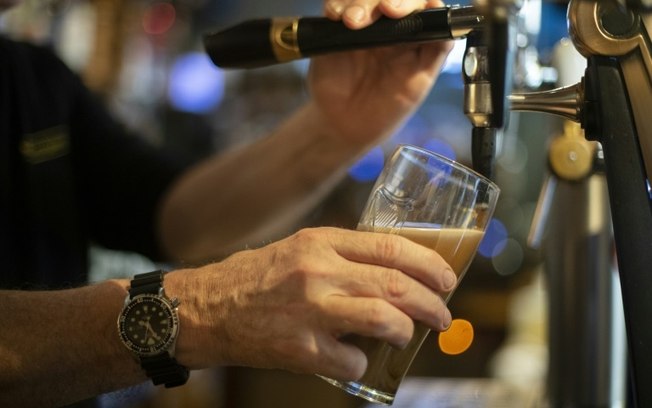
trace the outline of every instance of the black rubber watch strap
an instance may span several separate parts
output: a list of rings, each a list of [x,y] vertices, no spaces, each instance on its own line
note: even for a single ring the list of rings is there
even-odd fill
[[[185,384],[189,377],[189,370],[185,367],[181,365],[167,351],[154,356],[140,356],[141,367],[145,370],[147,375],[152,381],[154,385],[164,384],[166,388],[176,387]],[[131,280],[129,292],[131,298],[141,294],[153,294],[158,295],[163,285],[163,279],[165,272],[158,270],[151,272],[137,275]]]
[[[189,377],[189,370],[177,363],[176,359],[172,357],[171,358],[167,352],[156,356],[148,357],[141,357],[141,366],[145,369],[147,376],[151,378],[154,385],[164,384],[166,388],[176,387],[185,384]]]
[[[131,299],[137,295],[145,293],[152,294],[158,294],[161,287],[162,288],[164,272],[160,270],[137,275],[131,280],[129,292]]]

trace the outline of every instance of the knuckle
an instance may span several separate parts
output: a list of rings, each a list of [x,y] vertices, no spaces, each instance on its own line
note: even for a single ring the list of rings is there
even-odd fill
[[[379,256],[382,262],[388,263],[400,258],[403,249],[402,240],[398,237],[393,235],[387,234],[383,234],[378,238],[377,251]]]
[[[374,337],[379,338],[397,345],[407,345],[413,336],[414,328],[414,322],[410,317],[395,312],[387,303],[380,300],[373,301],[375,302],[370,302],[366,318],[368,332]]]
[[[279,343],[273,344],[273,349],[280,361],[285,361],[289,363],[288,369],[289,368],[293,371],[305,371],[305,368],[311,365],[317,359],[319,352],[314,342],[311,341],[303,336],[299,336]]]
[[[339,353],[330,356],[320,361],[314,372],[319,372],[324,370],[329,371],[329,377],[343,381],[354,381],[360,379],[364,374],[367,368],[367,358],[361,350],[353,352]]]
[[[414,335],[415,329],[415,322],[410,318],[406,317],[403,319],[401,319],[400,328],[395,331],[394,336],[394,340],[396,344],[402,347],[407,346],[412,339]]]
[[[346,364],[341,371],[341,376],[343,380],[351,381],[355,381],[361,378],[364,374],[366,370],[367,364],[366,359],[362,358],[356,359],[349,359]]]
[[[403,273],[395,269],[388,269],[385,270],[382,283],[384,288],[385,294],[389,299],[400,299],[405,297],[410,290],[410,282]]]
[[[305,228],[298,231],[293,235],[294,239],[298,244],[306,246],[310,246],[315,244],[320,238],[320,234],[316,228]]]
[[[310,230],[301,230],[292,236],[291,242],[283,248],[278,257],[291,274],[300,277],[305,277],[308,273],[315,268],[315,264],[317,260],[314,254],[314,243],[317,239],[314,231]]]
[[[390,329],[388,321],[388,314],[387,307],[386,303],[379,299],[374,299],[369,302],[366,312],[366,321],[368,326],[375,332],[379,334],[385,333]]]
[[[301,341],[297,342],[293,345],[294,350],[290,353],[297,353],[302,356],[304,360],[311,361],[315,360],[319,354],[319,351],[314,341],[308,341],[306,338]]]

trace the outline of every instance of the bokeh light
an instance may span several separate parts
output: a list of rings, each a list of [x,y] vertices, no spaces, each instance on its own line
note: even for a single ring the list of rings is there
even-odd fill
[[[384,152],[379,146],[372,149],[352,166],[349,168],[348,173],[351,178],[359,182],[367,182],[375,180],[380,174],[384,165]]]
[[[172,4],[165,2],[158,2],[149,6],[144,12],[142,20],[143,29],[147,34],[154,35],[160,35],[165,33],[170,30],[174,24],[176,19],[176,10]]]
[[[176,109],[186,112],[199,114],[206,113],[215,108],[223,99],[225,86],[224,79],[224,73],[213,64],[205,53],[191,52],[178,57],[174,63],[170,72],[168,93],[169,101]]]
[[[446,354],[451,355],[459,355],[466,351],[471,345],[474,339],[474,329],[472,324],[468,320],[462,319],[453,319],[449,328],[445,331],[439,333],[438,338],[438,344],[441,351]]]
[[[500,254],[506,247],[508,236],[507,228],[505,226],[500,220],[493,218],[490,222],[478,249],[479,254],[487,258],[491,258]]]
[[[519,271],[522,266],[524,259],[524,251],[522,246],[517,240],[510,238],[505,241],[504,248],[500,253],[494,255],[491,261],[496,273],[502,276],[509,276]]]

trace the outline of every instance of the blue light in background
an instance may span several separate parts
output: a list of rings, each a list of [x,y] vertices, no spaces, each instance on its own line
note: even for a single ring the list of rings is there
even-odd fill
[[[568,37],[567,8],[567,4],[547,2],[543,2],[541,12],[541,25],[537,40],[537,47],[541,53],[545,53],[550,52],[561,38]]]
[[[498,220],[494,218],[490,222],[478,249],[478,251],[483,257],[490,258],[497,256],[505,249],[508,239],[508,235],[507,230],[504,224]]]
[[[423,144],[423,147],[428,150],[439,154],[452,160],[456,160],[456,154],[452,146],[445,142],[441,140],[437,139],[430,139]]]
[[[441,71],[444,74],[453,74],[461,76],[462,67],[463,59],[466,47],[466,40],[465,39],[454,42],[453,47],[448,56]]]
[[[375,180],[379,175],[384,165],[384,155],[383,151],[379,146],[372,149],[349,169],[348,173],[350,177],[359,182],[367,182]]]
[[[169,80],[168,97],[173,107],[181,111],[198,114],[206,113],[213,109],[222,101],[224,94],[224,73],[213,64],[204,52],[191,52],[178,57],[172,67]]]
[[[390,140],[391,145],[407,144],[416,145],[420,145],[426,139],[430,137],[432,130],[430,123],[421,114],[416,114],[409,118],[407,122],[393,134]]]

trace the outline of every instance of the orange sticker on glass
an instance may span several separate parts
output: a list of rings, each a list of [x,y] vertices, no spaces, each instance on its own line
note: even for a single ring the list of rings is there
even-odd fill
[[[439,333],[438,341],[441,351],[446,354],[453,355],[457,355],[466,351],[471,345],[474,338],[474,332],[472,324],[468,321],[463,319],[454,319],[449,327],[446,331]]]

